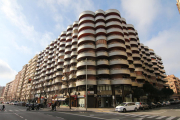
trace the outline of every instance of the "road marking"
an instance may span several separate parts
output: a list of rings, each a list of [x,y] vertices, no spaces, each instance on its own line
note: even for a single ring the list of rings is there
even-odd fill
[[[56,116],[56,118],[64,119],[64,118]]]
[[[177,118],[173,116],[166,119],[167,120],[171,120],[175,118]]]
[[[168,116],[161,116],[157,118],[155,119],[161,119],[166,117]]]
[[[149,118],[153,118],[158,116],[148,116],[150,117],[146,117]]]
[[[99,119],[103,119],[104,120],[104,118],[95,117],[82,115],[69,113],[62,112],[58,112],[60,113],[73,115],[86,117],[94,118]]]

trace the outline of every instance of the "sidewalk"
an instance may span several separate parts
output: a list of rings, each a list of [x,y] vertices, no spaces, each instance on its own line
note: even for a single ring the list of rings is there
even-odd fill
[[[78,111],[85,112],[86,110],[86,108],[78,107],[71,107],[71,108],[70,110],[68,106],[59,106],[61,107],[56,107],[56,111],[75,111],[73,112]],[[87,108],[87,111],[92,112],[114,112],[114,108]],[[40,109],[43,111],[50,111],[51,109],[51,107],[46,108]]]

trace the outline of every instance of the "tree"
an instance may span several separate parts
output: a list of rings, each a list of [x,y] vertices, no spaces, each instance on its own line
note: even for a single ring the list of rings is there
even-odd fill
[[[64,83],[67,87],[67,91],[69,96],[69,107],[71,110],[71,95],[70,94],[71,92],[69,87],[70,83],[69,77],[70,75],[70,69],[69,71],[70,66],[68,65],[63,67],[65,68],[62,70],[64,70],[63,75],[64,75],[63,78]]]
[[[169,88],[165,88],[161,89],[161,91],[164,95],[166,99],[170,97],[170,96],[174,94],[173,90]]]
[[[143,89],[139,88],[136,88],[133,92],[135,93],[132,95],[138,99],[141,97],[139,96],[143,96],[145,94]]]

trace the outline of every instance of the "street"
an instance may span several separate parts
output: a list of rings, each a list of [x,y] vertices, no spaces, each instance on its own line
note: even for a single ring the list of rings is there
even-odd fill
[[[137,112],[132,112],[120,113],[112,111],[112,109],[108,111],[108,109],[98,108],[90,108],[89,107],[88,112],[84,111],[73,110],[73,108],[70,112],[68,108],[62,108],[58,109],[57,107],[57,111],[50,111],[50,109],[46,108],[45,109],[41,109],[38,111],[26,111],[26,107],[11,105],[6,105],[5,111],[0,111],[0,120],[152,120],[156,119],[163,120],[180,120],[180,113],[179,115],[180,109],[180,104],[177,105],[173,105],[159,108],[147,110],[140,110]]]

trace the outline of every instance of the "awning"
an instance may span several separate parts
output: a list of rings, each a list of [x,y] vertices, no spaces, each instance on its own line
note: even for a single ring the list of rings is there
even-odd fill
[[[65,98],[58,98],[58,101],[65,101],[67,99]]]

